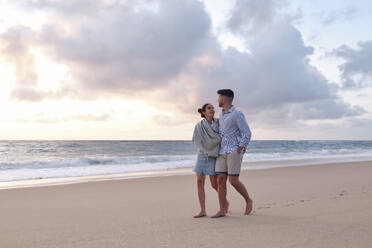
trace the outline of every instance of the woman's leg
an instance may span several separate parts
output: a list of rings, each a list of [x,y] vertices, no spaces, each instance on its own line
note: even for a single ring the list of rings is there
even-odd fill
[[[201,209],[200,213],[194,216],[194,218],[197,218],[206,216],[205,201],[205,193],[204,189],[205,181],[205,175],[197,174],[196,173],[197,181],[197,188],[199,201]]]

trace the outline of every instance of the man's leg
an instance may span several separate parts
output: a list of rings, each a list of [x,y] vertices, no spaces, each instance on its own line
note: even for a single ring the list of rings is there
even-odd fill
[[[212,218],[222,217],[226,215],[226,211],[227,207],[226,205],[227,201],[226,197],[227,191],[226,185],[227,179],[227,175],[225,174],[219,174],[217,178],[218,188],[218,194],[220,209]]]
[[[240,193],[245,200],[246,202],[246,208],[244,214],[247,215],[251,213],[253,206],[253,202],[248,193],[245,186],[244,185],[239,179],[239,176],[229,176],[229,181],[232,186]]]
[[[218,195],[218,183],[217,181],[218,175],[211,175],[210,178],[212,189],[213,187],[216,191]],[[224,206],[225,206],[225,210],[224,208],[225,213],[228,213],[229,207],[230,204],[229,204],[228,200],[226,200],[226,202]],[[227,195],[226,198],[227,199]]]
[[[217,193],[218,191],[218,186],[217,179],[218,175],[211,175],[209,176],[210,180],[210,181],[212,188],[216,190]]]

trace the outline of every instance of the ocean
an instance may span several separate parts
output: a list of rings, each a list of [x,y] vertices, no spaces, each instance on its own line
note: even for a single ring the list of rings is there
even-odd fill
[[[185,172],[191,173],[196,159],[196,149],[191,141],[102,141],[0,141],[0,182],[10,182],[26,180],[37,180],[49,178],[66,178],[88,176],[133,173],[148,175],[154,172],[158,173],[181,169]],[[291,141],[257,141],[253,140],[250,144],[243,160],[248,163],[242,169],[263,169],[276,167],[295,166],[333,162],[364,161],[372,160],[372,141],[315,141],[311,140]]]

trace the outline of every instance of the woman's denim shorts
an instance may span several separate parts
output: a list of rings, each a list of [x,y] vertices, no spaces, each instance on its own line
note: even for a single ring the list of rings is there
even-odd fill
[[[195,168],[192,170],[198,174],[205,175],[215,175],[215,171],[216,157],[207,156],[203,153],[202,152],[198,152],[197,157]]]

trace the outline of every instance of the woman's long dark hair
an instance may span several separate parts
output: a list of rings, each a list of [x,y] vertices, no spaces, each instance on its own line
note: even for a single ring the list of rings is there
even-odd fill
[[[205,112],[207,106],[211,104],[209,103],[205,103],[202,107],[198,109],[198,111],[201,115],[202,118],[205,118],[205,115],[202,113]]]

